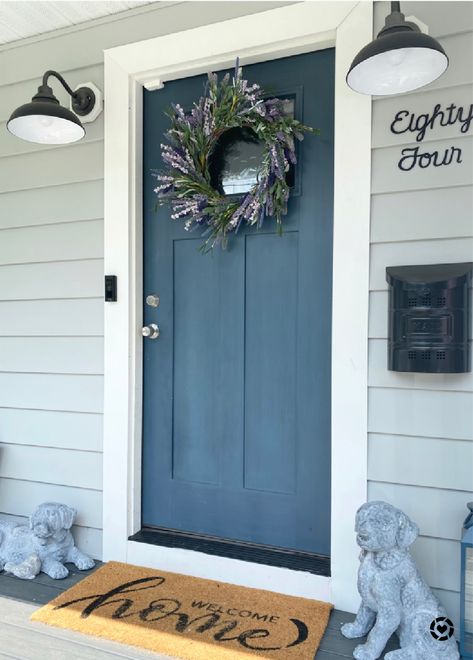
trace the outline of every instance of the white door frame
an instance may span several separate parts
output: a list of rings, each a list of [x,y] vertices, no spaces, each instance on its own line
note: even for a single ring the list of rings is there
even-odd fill
[[[118,302],[105,304],[104,501],[104,559],[129,562],[308,597],[329,599],[338,607],[352,611],[357,607],[356,574],[358,559],[353,530],[354,511],[367,499],[367,368],[371,122],[371,99],[352,92],[345,83],[346,72],[357,51],[372,38],[372,2],[304,2],[111,49],[105,51],[105,272],[118,275]],[[331,550],[332,578],[327,578],[297,571],[128,541],[128,536],[140,530],[141,502],[142,262],[142,88],[158,89],[168,81],[233,66],[237,55],[243,65],[336,46],[333,296],[332,375],[332,531]]]

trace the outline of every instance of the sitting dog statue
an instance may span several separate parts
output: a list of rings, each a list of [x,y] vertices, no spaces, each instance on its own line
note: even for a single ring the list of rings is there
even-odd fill
[[[454,636],[436,634],[437,630],[444,632],[450,626],[441,620],[446,618],[446,612],[421,576],[409,551],[419,532],[418,527],[400,510],[384,502],[371,502],[362,506],[357,512],[355,530],[357,534],[357,542],[361,549],[358,588],[362,601],[354,622],[342,625],[342,634],[350,640],[368,635],[366,643],[356,647],[353,656],[359,660],[375,660],[381,656],[388,640],[395,631],[398,635],[401,649],[386,653],[385,660],[456,660],[460,658]],[[440,617],[440,623],[434,623]]]
[[[43,503],[36,508],[31,517],[29,526],[9,523],[0,523],[0,570],[4,569],[13,574],[24,579],[31,579],[41,571],[55,579],[65,578],[69,572],[64,563],[72,563],[80,570],[87,570],[94,567],[95,562],[76,547],[70,529],[74,521],[76,514],[75,510],[63,504],[55,503]]]

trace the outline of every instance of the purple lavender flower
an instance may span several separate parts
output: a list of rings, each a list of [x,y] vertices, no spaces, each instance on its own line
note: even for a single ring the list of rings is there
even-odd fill
[[[234,74],[234,80],[237,81],[241,75],[240,61],[238,56],[236,59]]]
[[[284,148],[284,155],[286,159],[290,164],[294,165],[297,163],[297,159],[294,151],[291,150],[286,148],[285,150]]]
[[[258,228],[261,228],[263,224],[265,216],[265,209],[264,205],[261,205],[260,214],[258,222]]]
[[[285,178],[290,165],[296,162],[294,139],[302,139],[305,127],[285,117],[283,103],[279,98],[265,99],[259,84],[250,84],[243,77],[240,64],[237,58],[233,80],[227,73],[219,83],[217,74],[209,72],[204,94],[187,115],[179,104],[172,105],[171,127],[166,134],[168,144],[161,145],[163,161],[166,167],[165,174],[156,175],[157,183],[155,192],[162,204],[165,199],[170,202],[172,219],[183,220],[186,231],[194,231],[197,227],[206,228],[202,236],[207,236],[206,245],[209,250],[220,243],[225,248],[228,233],[238,231],[242,223],[261,226],[266,216],[275,216],[279,225],[282,215],[286,214],[290,191]],[[216,135],[230,126],[241,126],[252,127],[267,146],[257,184],[242,198],[239,206],[228,220],[229,201],[214,192],[205,193],[209,184],[208,170],[204,169],[207,155]]]

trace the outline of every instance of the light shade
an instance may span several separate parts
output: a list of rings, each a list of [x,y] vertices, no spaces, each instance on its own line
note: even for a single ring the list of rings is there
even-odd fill
[[[27,141],[45,144],[62,144],[74,142],[80,139],[85,135],[85,131],[78,117],[70,110],[60,105],[49,86],[43,85],[38,88],[38,92],[33,98],[31,102],[21,106],[13,112],[7,124],[8,130],[14,135]]]
[[[354,90],[364,94],[381,95],[392,95],[411,91],[429,84],[440,76],[447,68],[449,63],[447,55],[438,41],[426,34],[422,33],[414,23],[406,22],[402,13],[394,10],[386,19],[386,24],[375,40],[363,48],[354,59],[346,78],[348,85]]]

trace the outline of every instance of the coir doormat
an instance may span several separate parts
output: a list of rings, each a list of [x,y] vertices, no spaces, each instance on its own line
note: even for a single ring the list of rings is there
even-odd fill
[[[328,621],[332,606],[327,603],[201,579],[115,562],[110,562],[31,615],[33,620],[132,645],[153,651],[190,660],[248,660],[252,658],[267,658],[285,660],[313,660]]]

